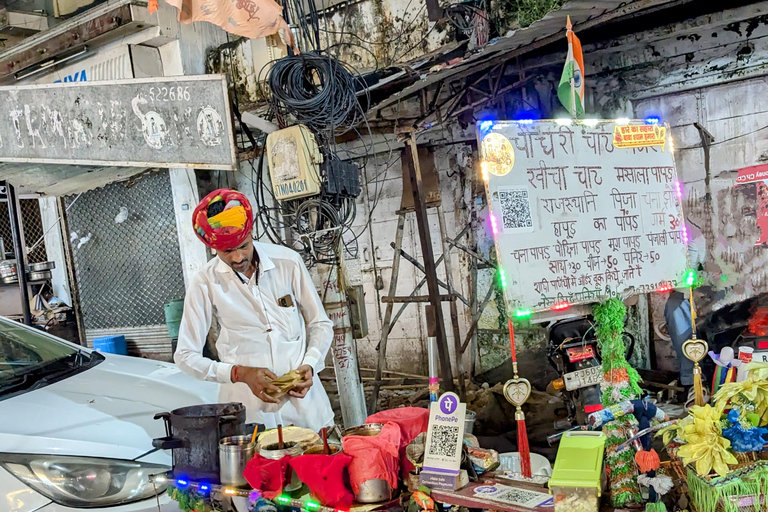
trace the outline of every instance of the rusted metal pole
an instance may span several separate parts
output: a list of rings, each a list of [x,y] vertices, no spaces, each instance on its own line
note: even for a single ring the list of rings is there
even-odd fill
[[[387,302],[387,307],[385,312],[381,338],[378,348],[378,359],[375,377],[375,382],[368,410],[371,415],[377,411],[379,391],[381,387],[381,382],[382,372],[385,368],[386,364],[386,354],[388,338],[392,325],[391,320],[394,302]],[[390,280],[389,295],[383,299],[395,296],[399,274],[400,255],[398,251],[401,247],[403,238],[405,222],[405,212],[398,214],[398,222],[395,245],[395,252]]]
[[[442,386],[445,391],[455,391],[446,334],[435,261],[429,228],[424,189],[418,155],[418,148],[412,133],[405,133],[405,143],[403,163],[408,167],[414,201],[415,213],[418,227],[430,301],[435,310],[436,334],[440,363]]]
[[[452,330],[454,341],[455,360],[459,386],[459,395],[462,400],[465,400],[466,389],[465,385],[464,374],[463,356],[460,329],[458,321],[458,309],[455,301],[450,301],[450,309]],[[450,247],[446,241],[447,237],[446,224],[444,213],[442,207],[438,206],[438,215],[444,259],[444,266],[446,274],[446,280],[450,293],[454,293],[453,277],[450,251]]]

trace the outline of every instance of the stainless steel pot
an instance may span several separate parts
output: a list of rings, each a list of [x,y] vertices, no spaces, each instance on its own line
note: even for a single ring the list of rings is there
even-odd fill
[[[294,457],[303,455],[303,450],[298,443],[285,443],[285,448],[281,450],[275,445],[266,446],[259,451],[260,455],[265,458],[274,460],[278,460],[287,455]],[[291,492],[301,488],[302,484],[295,472],[291,469],[291,481],[284,486],[284,491]]]
[[[50,280],[52,277],[52,272],[45,270],[47,271],[40,271],[28,272],[27,277],[28,281],[32,282]]]
[[[48,262],[33,263],[28,266],[28,270],[31,274],[31,272],[38,272],[47,271],[51,270],[55,268],[55,261],[46,261]]]
[[[393,496],[394,491],[388,483],[382,479],[372,479],[362,483],[359,487],[358,491],[355,495],[355,501],[362,503],[377,503],[390,500]],[[341,437],[355,436],[372,437],[380,434],[384,424],[373,423],[361,425],[344,430]]]
[[[355,500],[360,503],[377,503],[390,500],[393,496],[393,491],[389,484],[384,479],[374,479],[363,482],[359,487],[359,491],[355,495]]]
[[[11,276],[9,277],[4,277],[0,278],[0,282],[1,280],[3,284],[14,284],[18,283],[18,278],[15,276]]]
[[[249,484],[243,475],[246,464],[253,458],[255,450],[255,443],[251,442],[253,436],[247,435],[224,437],[219,444],[220,478],[222,484],[237,487],[245,486]]]
[[[0,263],[0,278],[17,278],[17,269],[15,263],[6,262]]]

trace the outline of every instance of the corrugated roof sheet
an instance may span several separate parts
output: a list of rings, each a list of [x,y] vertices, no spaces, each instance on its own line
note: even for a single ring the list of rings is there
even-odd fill
[[[676,4],[679,0],[574,0],[566,3],[560,9],[552,11],[528,27],[517,30],[506,36],[496,39],[471,56],[459,62],[435,72],[426,75],[423,79],[382,101],[371,110],[374,112],[391,105],[431,85],[463,73],[476,72],[480,71],[485,67],[490,67],[494,58],[506,55],[510,58],[533,50],[534,44],[544,39],[562,34],[564,49],[566,43],[565,36],[567,16],[571,17],[574,29],[578,34],[579,26],[604,15],[607,21],[613,18],[609,15],[615,11],[616,18],[655,7]],[[595,23],[591,23],[589,28],[594,28]]]

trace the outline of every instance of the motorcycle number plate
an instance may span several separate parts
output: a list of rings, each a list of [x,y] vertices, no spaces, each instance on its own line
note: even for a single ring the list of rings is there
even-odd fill
[[[564,375],[565,386],[566,390],[570,391],[598,384],[602,381],[602,366],[595,366],[568,373]]]
[[[594,357],[594,351],[592,345],[587,345],[583,347],[574,347],[566,349],[567,354],[570,362],[577,362],[585,359],[589,359]]]

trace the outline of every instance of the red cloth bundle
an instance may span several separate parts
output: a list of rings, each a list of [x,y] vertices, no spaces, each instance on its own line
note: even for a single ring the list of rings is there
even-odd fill
[[[343,439],[343,452],[353,458],[349,467],[350,482],[354,493],[358,494],[360,485],[368,480],[379,479],[385,480],[394,490],[398,487],[399,451],[401,435],[400,429],[394,422],[384,425],[380,434],[375,436],[348,436]]]
[[[252,488],[260,490],[265,498],[272,500],[281,494],[285,483],[291,479],[289,463],[292,457],[287,455],[278,460],[268,459],[256,454],[246,465],[243,475]]]
[[[313,496],[324,506],[347,510],[352,506],[353,496],[349,488],[346,471],[352,460],[351,456],[341,453],[333,455],[304,455],[293,458],[290,462],[290,466],[296,473],[299,479],[308,486]]]
[[[419,434],[427,431],[429,420],[429,409],[413,407],[404,407],[395,409],[382,411],[372,415],[367,418],[366,423],[396,423],[400,429],[401,435],[399,450],[400,455],[401,473],[402,478],[406,478],[414,468],[413,464],[409,461],[406,455],[406,448]]]

